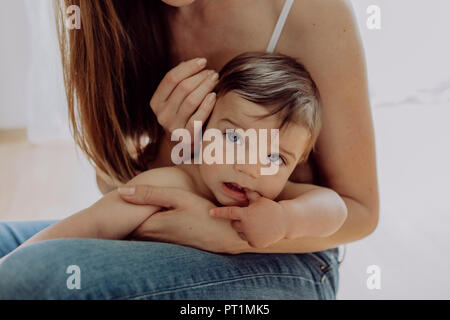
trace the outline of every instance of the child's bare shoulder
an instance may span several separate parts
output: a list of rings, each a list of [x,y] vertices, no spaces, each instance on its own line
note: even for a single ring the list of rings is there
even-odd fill
[[[174,166],[172,167],[165,167],[153,169],[143,172],[138,175],[128,182],[127,185],[148,185],[164,187],[171,187],[180,188],[186,190],[191,191],[195,190],[194,183],[189,175],[184,171]]]

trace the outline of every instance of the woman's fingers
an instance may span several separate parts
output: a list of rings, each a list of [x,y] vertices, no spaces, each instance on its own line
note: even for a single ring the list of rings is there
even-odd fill
[[[207,60],[203,58],[198,58],[183,62],[168,72],[163,79],[156,90],[150,102],[150,105],[155,113],[156,115],[160,112],[163,107],[163,102],[165,102],[173,91],[178,85],[182,81],[188,77],[192,76],[200,71],[206,66]]]
[[[192,98],[191,95],[200,85],[200,87],[204,86],[204,83],[208,77],[208,70],[205,70],[189,78],[182,81],[172,93],[168,99],[164,104],[164,108],[157,114],[158,122],[165,127],[165,130],[171,133],[176,129],[181,128],[185,128],[187,122],[191,114],[187,115],[181,114],[177,114],[178,110],[181,109],[181,105],[188,105],[193,109],[197,109],[201,102],[198,98]]]
[[[200,106],[187,122],[186,127],[187,130],[191,133],[191,137],[195,137],[196,132],[194,132],[194,122],[196,121],[200,121],[202,122],[202,126],[206,121],[214,108],[216,101],[216,94],[214,93],[209,93],[211,94],[207,95]],[[197,131],[199,131],[202,127],[199,127]]]
[[[197,108],[201,101],[195,101],[195,96],[192,94],[197,91],[198,88],[203,86],[208,83],[207,79],[215,72],[211,70],[204,70],[204,71],[185,79],[181,81],[168,98],[166,102],[167,106],[173,107],[172,115],[179,112],[183,104],[194,105],[195,103]]]
[[[164,187],[158,187],[146,185],[138,185],[134,186],[128,186],[117,189],[122,199],[128,202],[140,205],[153,205],[168,208],[176,208],[185,207],[193,201],[196,201],[195,195],[180,189]]]
[[[185,124],[189,121],[188,120],[194,113],[199,107],[204,100],[207,95],[212,91],[217,84],[219,75],[215,71],[205,78],[202,83],[191,92],[182,102],[176,116],[183,120],[184,118]],[[176,88],[174,95],[177,90]]]

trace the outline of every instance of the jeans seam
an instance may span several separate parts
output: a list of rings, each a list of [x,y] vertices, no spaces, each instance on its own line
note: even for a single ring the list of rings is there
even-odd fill
[[[299,276],[288,274],[277,274],[272,273],[268,274],[260,274],[248,276],[244,276],[233,278],[224,279],[216,281],[211,281],[202,283],[198,283],[191,285],[175,288],[163,290],[157,292],[151,293],[142,293],[138,295],[133,295],[125,297],[116,297],[111,299],[118,299],[122,300],[130,299],[134,299],[153,296],[170,293],[181,291],[188,289],[196,289],[208,286],[212,286],[236,281],[253,279],[267,277],[267,276],[272,277],[280,277],[292,278],[300,280],[309,282],[315,285],[321,285],[324,283],[319,282]]]
[[[311,257],[315,260],[315,261],[319,263],[318,267],[320,275],[320,281],[316,282],[317,283],[322,283],[326,280],[329,280],[329,273],[333,271],[335,268],[334,262],[330,262],[318,254],[315,254],[318,252],[310,252],[312,253],[307,253],[305,254]],[[337,263],[337,267],[339,270],[339,263]],[[329,259],[333,260],[333,257]]]
[[[325,275],[325,277],[324,282],[328,282],[327,283],[333,290],[333,299],[337,298],[336,297],[336,289],[331,281],[331,279],[327,276],[326,275],[328,272]],[[320,291],[322,296],[322,299],[326,300],[330,298],[328,297],[327,297],[325,292]],[[323,281],[322,284],[324,284]],[[331,272],[331,269],[330,270]]]

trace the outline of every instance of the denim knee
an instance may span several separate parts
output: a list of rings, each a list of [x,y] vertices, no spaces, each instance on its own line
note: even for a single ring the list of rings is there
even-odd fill
[[[216,254],[178,245],[154,242],[117,241],[93,239],[60,239],[41,242],[21,249],[9,257],[0,267],[0,299],[134,299],[138,298],[151,299],[210,299],[236,298],[241,299],[277,299],[281,298],[298,299],[333,299],[337,286],[337,258],[323,253],[315,254],[254,254],[226,255]],[[81,281],[76,282],[77,267]]]
[[[64,261],[68,254],[73,254],[76,249],[66,240],[49,240],[30,245],[19,250],[7,258],[0,266],[0,299],[23,300],[29,299],[58,298],[60,297],[55,295],[55,287],[59,292],[67,290],[67,263],[58,263],[58,261]]]

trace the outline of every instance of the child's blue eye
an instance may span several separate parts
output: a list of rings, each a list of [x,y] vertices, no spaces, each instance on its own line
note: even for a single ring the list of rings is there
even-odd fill
[[[271,154],[268,156],[270,161],[273,162],[278,162],[278,164],[281,164],[280,161],[283,163],[285,163],[285,162],[281,156],[279,155],[281,154]]]
[[[237,133],[233,131],[228,131],[224,134],[226,134],[227,138],[230,142],[235,143],[242,144],[242,140],[240,136]]]

